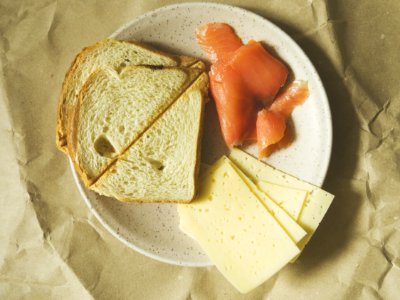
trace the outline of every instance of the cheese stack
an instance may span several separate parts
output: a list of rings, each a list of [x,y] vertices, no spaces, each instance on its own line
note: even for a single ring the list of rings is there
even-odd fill
[[[334,196],[317,187],[282,172],[237,149],[233,149],[228,157],[223,157],[203,172],[202,181],[197,198],[190,203],[178,206],[181,230],[197,241],[223,275],[242,293],[247,293],[271,277],[286,265],[296,259],[315,231],[333,200]]]

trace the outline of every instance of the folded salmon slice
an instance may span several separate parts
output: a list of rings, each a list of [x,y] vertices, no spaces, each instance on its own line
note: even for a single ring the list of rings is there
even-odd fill
[[[265,104],[269,104],[271,103],[281,87],[285,84],[288,74],[288,69],[283,63],[273,56],[258,42],[250,41],[249,43],[239,48],[234,54],[230,62],[234,70],[241,74],[242,79],[253,94],[256,97]]]
[[[303,104],[308,97],[309,93],[308,85],[307,81],[302,81],[298,80],[300,81],[295,81],[291,83],[288,87],[283,93],[279,95],[269,108],[271,111],[278,112],[286,117],[290,115],[296,106]]]
[[[210,23],[199,28],[196,33],[197,40],[200,46],[207,54],[212,63],[210,74],[210,84],[211,92],[215,101],[220,123],[222,133],[226,144],[230,147],[241,144],[244,138],[248,135],[251,128],[255,126],[256,114],[255,104],[250,92],[242,80],[240,75],[230,66],[229,62],[236,50],[243,45],[240,39],[235,33],[231,26],[223,23]]]
[[[230,59],[230,58],[235,51],[243,45],[241,40],[235,33],[232,27],[226,24],[222,23],[209,23],[199,28],[196,33],[197,40],[200,46],[207,54],[212,63],[219,61]]]
[[[259,151],[259,157],[263,157],[267,155],[269,151],[268,147],[277,143],[283,138],[285,133],[286,127],[286,120],[284,116],[278,113],[271,111],[267,109],[264,109],[258,112],[256,125],[257,131],[257,139]]]
[[[239,74],[228,65],[217,63],[212,66],[210,73],[210,85],[212,94],[215,101],[220,123],[222,133],[226,144],[230,147],[241,144],[243,140],[248,136],[251,130],[255,125],[257,111],[255,103],[243,82]]]
[[[271,146],[275,145],[284,140],[286,147],[288,139],[284,139],[285,131],[287,136],[292,133],[286,133],[286,124],[288,118],[296,106],[302,104],[308,98],[309,92],[307,81],[295,81],[289,85],[287,89],[283,93],[279,95],[269,108],[265,108],[258,113],[256,126],[257,132],[257,139],[259,151],[259,157],[263,157],[270,154],[272,149]]]

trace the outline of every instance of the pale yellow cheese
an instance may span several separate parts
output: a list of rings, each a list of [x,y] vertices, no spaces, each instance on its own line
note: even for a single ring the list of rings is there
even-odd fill
[[[304,229],[285,211],[278,205],[267,195],[261,191],[237,166],[230,161],[235,169],[241,177],[244,182],[249,186],[251,190],[259,199],[275,218],[281,226],[287,233],[296,244],[305,237],[306,233]],[[212,169],[216,167],[220,163],[224,161],[220,159],[212,168],[210,165],[202,163],[200,165],[200,181],[202,181]],[[181,227],[186,225],[181,223]]]
[[[255,182],[261,180],[284,186],[305,190],[309,193],[297,222],[301,227],[307,231],[307,235],[298,245],[301,250],[307,243],[317,228],[329,207],[334,197],[334,196],[318,187],[278,170],[262,162],[248,154],[234,147],[231,152],[229,157],[249,178]]]
[[[260,180],[256,182],[258,188],[264,192],[290,215],[293,219],[297,221],[299,217],[303,207],[305,200],[308,196],[308,192],[304,190],[289,187],[280,185],[265,181]]]
[[[207,254],[218,269],[240,292],[245,293],[258,286],[275,274],[300,252],[296,245],[275,219],[251,191],[231,165],[226,157],[223,157],[202,182],[198,197],[189,204],[178,205],[178,210],[181,221],[181,229],[195,239]]]
[[[297,243],[301,240],[306,236],[306,232],[291,216],[255,185],[237,166],[230,161],[230,162],[245,183],[249,186],[251,190],[259,199],[274,217],[295,243]],[[215,168],[218,163],[223,162],[220,160],[212,168],[210,165],[203,163],[200,164],[200,181],[202,181],[213,168]]]
[[[249,186],[251,190],[258,198],[275,218],[281,226],[287,233],[296,244],[306,236],[306,231],[299,225],[280,207],[267,195],[260,190],[236,165],[231,162],[231,164],[235,169],[245,183]]]

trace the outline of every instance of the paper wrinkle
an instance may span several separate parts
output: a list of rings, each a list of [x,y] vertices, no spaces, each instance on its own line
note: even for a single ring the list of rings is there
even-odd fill
[[[358,98],[362,98],[362,101],[358,103],[355,103],[357,115],[362,123],[362,129],[371,134],[374,134],[370,130],[370,126],[371,122],[378,116],[380,112],[383,108],[379,108],[372,98],[368,92],[368,90],[361,82],[357,77],[351,66],[345,68],[344,75],[348,81],[354,93],[358,93]]]
[[[344,20],[332,17],[329,7],[329,3],[325,1],[318,1],[320,7],[322,7],[317,10],[313,0],[311,3],[311,7],[313,15],[317,15],[313,19],[314,25],[312,29],[307,31],[304,35],[309,36],[313,35],[318,37],[318,45],[324,53],[329,59],[332,64],[339,75],[344,76],[346,65],[338,41],[338,33],[336,29],[337,26],[345,22]]]
[[[52,231],[47,224],[46,215],[48,215],[48,211],[49,209],[44,202],[40,197],[40,193],[37,187],[33,183],[28,181],[27,184],[28,188],[28,192],[32,206],[35,212],[35,216],[38,223],[42,231],[43,235],[43,243],[45,248],[49,248],[52,250],[51,254],[56,256],[60,264],[60,268],[62,268],[74,276],[75,279],[80,283],[82,288],[94,299],[95,298],[90,289],[86,288],[84,283],[72,267],[68,264],[68,260],[69,256],[64,258],[60,255],[59,250],[56,249],[51,241],[51,233]],[[74,219],[73,215],[71,219]]]
[[[365,255],[360,261],[358,266],[359,272],[354,275],[354,281],[360,285],[371,289],[377,293],[377,295],[380,295],[380,289],[385,278],[393,266],[392,265],[383,254],[380,247],[375,246],[371,244],[367,238],[368,243],[371,247]]]
[[[42,289],[45,287],[50,291],[57,287],[63,287],[68,284],[65,274],[66,271],[73,271],[70,273],[74,274],[73,270],[61,260],[57,252],[49,240],[48,232],[41,227],[39,215],[35,210],[34,201],[40,201],[36,191],[26,193],[26,203],[24,208],[23,217],[17,224],[12,235],[20,237],[15,242],[14,250],[10,252],[1,265],[0,268],[4,274],[10,273],[15,275],[0,275],[0,281],[4,284],[9,283],[28,286],[32,289]],[[35,277],[26,277],[25,273],[23,268],[18,267],[18,261],[27,261],[27,264],[37,268],[38,270],[47,264],[48,269],[51,273],[43,277],[43,273],[39,271]],[[37,260],[44,258],[43,265],[37,265]],[[57,260],[48,264],[48,259]],[[22,182],[21,186],[25,186]],[[80,278],[75,276],[78,280]]]
[[[25,56],[34,48],[38,47],[41,40],[46,37],[54,20],[56,2],[50,1],[42,6],[30,9],[28,8],[19,13],[16,20],[11,24],[9,26],[2,36],[6,43],[5,56],[7,60],[12,61],[18,56]],[[36,18],[40,18],[42,21],[39,26]],[[30,43],[26,43],[26,40],[30,40]],[[23,7],[21,3],[21,8]]]
[[[39,258],[46,257],[49,259],[59,256],[49,240],[49,229],[44,227],[46,217],[41,217],[38,213],[35,206],[39,204],[43,205],[45,204],[40,198],[40,192],[33,183],[26,178],[26,170],[24,167],[32,160],[26,160],[24,154],[26,150],[23,142],[25,137],[24,134],[16,130],[15,121],[10,115],[12,109],[3,77],[3,70],[1,60],[0,63],[0,82],[1,94],[0,101],[6,115],[2,117],[2,128],[1,133],[3,137],[8,136],[7,140],[11,142],[10,148],[14,150],[12,157],[16,163],[12,164],[16,179],[15,184],[20,187],[20,204],[21,208],[19,217],[14,219],[15,225],[10,231],[6,233],[10,238],[6,240],[2,237],[1,239],[7,243],[0,246],[6,247],[4,255],[0,260],[0,281],[3,286],[7,284],[15,284],[20,287],[24,285],[37,290],[45,288],[51,292],[54,288],[65,286],[71,278],[67,281],[65,276],[66,268],[74,274],[73,270],[59,258],[58,263],[55,262],[48,264],[48,274],[38,271],[33,277],[25,276],[24,268],[18,267],[21,262],[26,262],[26,265],[39,270],[42,266],[36,265]],[[16,208],[18,203],[14,203]],[[4,219],[2,225],[4,229]],[[79,280],[79,276],[74,277]]]
[[[325,2],[323,1],[318,1],[316,4],[315,1],[310,1],[310,7],[312,12],[313,20],[314,23],[317,28],[316,31],[317,31],[324,26],[329,22],[327,6]]]
[[[400,229],[396,228],[385,238],[384,237],[383,250],[384,254],[394,267],[398,268],[400,271],[400,249],[398,246],[400,243]],[[393,242],[397,245],[391,245],[393,239],[396,242]]]
[[[115,26],[144,12],[150,6],[126,0],[115,3],[40,0],[28,2],[12,1],[0,4],[0,106],[5,108],[0,114],[0,138],[6,142],[10,150],[3,150],[5,172],[0,172],[0,188],[4,176],[9,176],[11,168],[16,179],[5,178],[4,182],[10,182],[10,190],[0,201],[4,206],[0,212],[0,298],[75,299],[104,298],[104,294],[122,298],[132,298],[132,283],[137,288],[136,295],[163,298],[178,294],[187,299],[208,299],[212,295],[219,299],[321,299],[400,299],[400,210],[398,202],[400,158],[399,131],[400,114],[398,86],[389,85],[398,73],[379,73],[382,70],[366,70],[363,63],[375,57],[376,53],[387,55],[385,50],[399,48],[398,40],[389,38],[371,4],[357,5],[349,1],[306,1],[301,4],[254,1],[244,4],[259,11],[267,11],[278,24],[291,24],[297,40],[314,63],[326,86],[331,107],[342,115],[333,117],[345,124],[335,138],[342,149],[331,166],[326,186],[339,196],[332,205],[346,205],[353,215],[347,216],[344,208],[328,211],[329,226],[323,224],[297,263],[282,270],[278,275],[248,295],[239,295],[214,268],[202,269],[184,269],[155,262],[128,249],[104,230],[83,204],[72,179],[66,159],[55,150],[54,141],[56,100],[68,63],[73,59],[75,50],[90,40],[104,37],[115,30]],[[376,32],[358,32],[358,38],[369,41],[378,33],[383,48],[360,51],[349,30],[356,27],[361,16],[376,18]],[[337,109],[338,97],[346,96],[348,92],[354,114],[346,113],[347,107]],[[370,83],[373,78],[379,86],[384,86],[392,97],[378,98],[379,92]],[[343,81],[345,92],[335,90],[340,84],[330,84],[330,79]],[[33,130],[28,120],[40,120],[40,130]],[[32,94],[26,107],[15,97],[25,97]],[[184,286],[176,283],[182,274],[187,277],[188,283]],[[160,282],[165,286],[173,285],[176,290],[167,295]],[[121,10],[124,15],[102,13],[108,6],[114,12]],[[388,11],[392,11],[390,5],[400,7],[398,2],[387,1]],[[293,5],[305,10],[293,15]],[[398,58],[386,57],[393,64],[399,65]],[[26,142],[37,137],[41,145]],[[106,16],[101,25],[95,20],[100,16]],[[162,6],[164,2],[156,1],[151,7]],[[42,91],[30,91],[35,87],[41,87]],[[383,74],[381,79],[370,74]],[[365,48],[374,43],[364,42]],[[351,209],[360,202],[358,210]],[[51,73],[58,80],[50,79]],[[348,162],[349,157],[357,161]]]

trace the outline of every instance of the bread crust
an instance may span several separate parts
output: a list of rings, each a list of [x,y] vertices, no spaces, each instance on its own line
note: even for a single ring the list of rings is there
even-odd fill
[[[87,91],[91,83],[93,82],[100,70],[97,70],[90,75],[78,94],[76,104],[69,108],[67,126],[67,136],[66,134],[67,141],[66,145],[68,150],[69,155],[73,163],[76,170],[85,186],[88,187],[93,183],[93,179],[89,178],[89,177],[84,171],[81,165],[80,166],[79,158],[77,154],[77,136],[79,120],[79,114],[80,108],[82,101],[83,96]]]
[[[60,95],[59,97],[57,114],[56,131],[56,144],[59,150],[65,153],[68,153],[67,140],[67,128],[64,126],[66,121],[68,125],[68,112],[65,116],[65,111],[71,110],[66,106],[67,90],[68,92],[71,77],[73,76],[78,66],[85,57],[95,49],[104,44],[113,40],[106,39],[98,42],[92,45],[85,47],[77,54],[65,76],[62,86]]]
[[[199,76],[205,76],[205,81],[200,89],[200,91],[202,95],[202,109],[201,113],[199,130],[198,134],[197,147],[197,153],[196,166],[194,172],[193,177],[195,184],[194,186],[195,190],[194,189],[192,200],[191,198],[189,202],[190,202],[196,197],[198,189],[198,179],[200,170],[201,154],[202,144],[202,140],[204,129],[205,107],[205,106],[208,101],[208,97],[209,83],[207,73],[203,73],[203,74]]]

